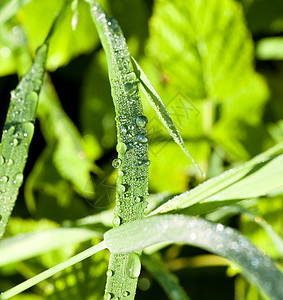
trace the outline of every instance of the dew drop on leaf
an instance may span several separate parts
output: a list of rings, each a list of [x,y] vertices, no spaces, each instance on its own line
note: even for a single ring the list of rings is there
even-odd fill
[[[1,155],[0,156],[0,165],[3,165],[5,161],[4,157]]]
[[[119,216],[115,216],[113,220],[113,226],[115,227],[119,227],[119,226],[121,222],[121,220]]]
[[[127,148],[126,144],[122,142],[119,142],[117,145],[116,150],[117,148],[117,150],[120,154],[124,154],[126,152]]]
[[[124,79],[126,80],[124,81],[128,81],[131,82],[136,81],[137,77],[136,79],[136,76],[134,72],[129,72],[131,73],[126,74]]]
[[[0,180],[0,182],[4,182],[5,183],[9,181],[9,178],[7,176],[3,176]]]
[[[131,278],[136,278],[140,275],[141,267],[140,258],[138,254],[133,252],[131,253],[130,253],[128,257],[127,268],[127,275]]]
[[[126,189],[124,185],[119,184],[117,187],[118,194],[120,194],[124,193]]]
[[[144,135],[138,135],[137,138],[138,141],[142,143],[146,143],[148,140],[148,138]]]
[[[112,162],[112,166],[115,168],[117,168],[121,165],[121,161],[118,157],[118,159],[114,159]]]
[[[106,275],[109,277],[113,276],[113,271],[109,269],[108,268]]]
[[[130,94],[130,96],[135,94],[137,90],[137,85],[132,83],[126,83],[124,86],[125,91],[129,96]]]
[[[143,165],[148,166],[150,165],[150,161],[149,160],[145,160],[143,163]]]
[[[11,159],[10,158],[7,162],[8,167],[9,166],[13,164],[15,162]]]
[[[140,116],[136,118],[136,123],[138,127],[143,128],[147,125],[148,121],[147,117],[145,116]]]
[[[110,300],[112,297],[113,296],[109,293],[106,293],[104,296],[104,300]]]
[[[15,147],[17,146],[19,142],[18,139],[14,138],[10,143],[10,146]]]

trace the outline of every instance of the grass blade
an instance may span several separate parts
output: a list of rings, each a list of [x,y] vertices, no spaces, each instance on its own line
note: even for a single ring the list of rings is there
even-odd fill
[[[91,4],[91,10],[96,27],[103,47],[106,53],[112,95],[116,113],[118,159],[113,162],[113,166],[118,168],[117,186],[115,216],[113,222],[114,226],[129,222],[136,219],[140,219],[144,217],[147,204],[149,167],[147,134],[146,129],[147,120],[143,113],[142,105],[139,96],[136,74],[132,71],[130,56],[123,33],[116,20],[110,17],[104,12],[96,1],[89,1]],[[107,280],[105,297],[110,299],[111,295],[121,299],[127,293],[127,299],[134,299],[140,268],[140,259],[138,254],[134,253],[123,253],[116,255],[111,255],[109,265],[112,276],[108,276]]]
[[[0,12],[0,24],[4,23],[7,21],[17,13],[17,11],[33,0],[13,0],[9,2],[1,7]]]
[[[166,242],[175,243],[184,243],[190,245],[199,247],[221,256],[230,260],[241,268],[241,271],[245,277],[271,299],[278,300],[282,299],[283,291],[283,275],[275,266],[270,258],[258,249],[246,238],[234,229],[198,218],[181,215],[165,215],[150,217],[142,220],[138,220],[124,225],[119,228],[115,228],[107,232],[104,237],[106,247],[113,253],[118,253],[128,251],[139,251],[153,244]]]
[[[283,178],[282,179],[283,173],[281,169],[283,157],[283,143],[279,143],[274,147],[245,163],[239,167],[230,170],[205,182],[193,189],[178,196],[161,205],[150,214],[164,213],[175,210],[186,209],[194,205],[195,205],[192,209],[194,213],[198,214],[226,205],[228,201],[248,199],[261,196],[274,190],[282,186]]]
[[[101,251],[105,249],[105,245],[104,242],[102,242],[80,253],[61,263],[35,276],[14,287],[0,295],[0,300],[5,300],[10,298],[20,293],[42,281],[67,268]]]
[[[149,102],[152,106],[165,127],[174,140],[180,147],[186,155],[192,162],[199,171],[202,177],[206,177],[204,173],[197,164],[191,156],[185,146],[182,138],[179,132],[175,126],[171,117],[169,113],[161,99],[156,91],[141,68],[133,57],[131,57],[133,65],[134,70],[141,84],[141,88],[146,96]]]
[[[81,228],[56,228],[56,229],[32,232],[18,235],[10,238],[5,239],[0,242],[0,266],[6,265],[12,263],[31,258],[53,250],[61,248],[73,244],[82,242],[90,239],[94,237],[101,237],[102,233],[92,230]]]
[[[38,102],[38,97],[42,84],[43,77],[45,69],[45,65],[48,48],[48,44],[43,44],[37,51],[34,63],[26,75],[22,79],[15,90],[11,92],[11,100],[5,124],[0,147],[0,188],[1,192],[0,219],[0,239],[3,235],[10,215],[16,200],[18,192],[23,180],[23,172],[28,154],[29,147],[34,131],[34,124]]]
[[[151,273],[153,277],[157,280],[166,293],[168,297],[168,299],[173,300],[189,300],[189,298],[186,294],[184,290],[180,285],[177,276],[169,271],[162,263],[157,257],[150,256],[146,255],[142,255],[142,262],[145,267],[149,273]]]

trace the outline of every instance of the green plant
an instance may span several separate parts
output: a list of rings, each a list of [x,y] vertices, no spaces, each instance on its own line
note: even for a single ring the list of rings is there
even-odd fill
[[[111,89],[116,115],[118,158],[113,161],[113,166],[118,169],[117,177],[116,206],[114,210],[113,229],[108,230],[110,226],[109,221],[112,211],[99,213],[73,222],[70,228],[56,228],[42,233],[42,239],[48,239],[50,249],[57,249],[71,239],[78,242],[104,236],[103,241],[3,293],[0,299],[8,299],[32,286],[106,248],[111,250],[104,299],[134,299],[137,283],[141,268],[140,257],[143,249],[161,242],[160,249],[171,243],[188,244],[202,248],[232,261],[247,280],[257,287],[260,292],[271,299],[282,299],[283,289],[283,274],[268,256],[253,245],[245,236],[234,229],[219,223],[220,217],[227,214],[226,207],[230,214],[244,213],[250,217],[252,213],[246,208],[243,200],[259,199],[281,188],[283,178],[281,168],[283,157],[283,146],[282,142],[245,163],[207,181],[188,191],[175,196],[161,195],[148,200],[148,180],[149,172],[148,143],[146,128],[148,121],[144,115],[138,90],[139,84],[169,133],[185,153],[200,170],[190,155],[181,136],[161,99],[135,60],[130,55],[123,35],[117,21],[106,14],[96,1],[90,1],[93,18],[103,47],[106,53]],[[1,189],[5,191],[1,199],[5,202],[9,197],[10,207],[6,210],[6,202],[1,203],[1,235],[2,237],[23,177],[19,178],[20,184],[15,184],[9,179],[22,174],[32,133],[37,104],[37,94],[41,88],[47,49],[45,42],[38,50],[34,65],[20,83],[19,88],[23,92],[19,96],[24,106],[14,108],[15,99],[11,98],[11,103],[2,139],[0,158]],[[53,135],[59,136],[70,130],[73,134],[64,137],[63,143],[50,146],[43,156],[45,165],[51,149],[56,148],[54,161],[60,173],[73,182],[78,193],[83,193],[83,183],[76,174],[70,174],[74,165],[79,164],[75,153],[83,153],[77,133],[67,120],[56,100],[45,100],[53,98],[50,80],[46,79],[43,88],[43,103],[38,116],[43,119],[50,119],[54,130]],[[39,244],[39,236],[35,234],[25,234],[23,239],[7,238],[0,243],[0,257],[4,258],[2,264],[10,263],[37,256],[47,251],[44,246],[38,245],[33,252],[23,243]],[[186,293],[180,286],[176,277],[163,267],[158,256],[147,253],[142,260],[149,271],[157,277],[170,299],[188,299]],[[281,255],[282,238],[268,226],[263,226],[272,238]],[[87,179],[85,175],[96,168],[87,161],[83,165],[82,178]],[[20,143],[15,141],[18,130],[24,134],[28,132],[28,142]],[[72,7],[74,28],[78,15],[78,2],[74,1]],[[59,128],[60,134],[56,133],[56,119],[64,119]],[[72,150],[66,158],[68,163],[63,162],[67,150],[66,143]],[[18,111],[24,111],[20,115],[20,119],[10,119]],[[25,246],[26,250],[21,254],[14,250]],[[29,202],[30,208],[35,209],[35,202]],[[52,139],[46,127],[45,133],[48,138]],[[26,128],[26,122],[32,128],[29,132]],[[91,224],[91,229],[79,227]],[[52,106],[56,114],[52,118]],[[105,225],[100,231],[99,223]],[[66,235],[66,240],[62,240],[62,235]],[[17,132],[12,127],[17,125]],[[18,152],[10,150],[16,148]]]

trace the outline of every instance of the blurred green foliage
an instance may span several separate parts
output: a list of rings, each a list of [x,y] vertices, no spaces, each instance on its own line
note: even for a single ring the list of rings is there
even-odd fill
[[[125,34],[131,53],[138,61],[164,101],[191,154],[210,177],[217,175],[227,168],[237,165],[283,140],[283,64],[282,60],[283,4],[282,0],[187,0],[112,0],[105,0],[100,3],[117,19]],[[7,237],[26,232],[53,228],[111,207],[116,174],[110,163],[116,156],[116,141],[115,118],[107,72],[106,61],[86,1],[78,0],[77,11],[71,1],[51,41],[48,62],[50,77],[46,79],[38,110],[39,123],[29,159],[25,183],[7,231]],[[6,114],[7,100],[1,95],[8,95],[10,86],[7,82],[13,82],[15,75],[22,76],[30,66],[36,48],[42,43],[57,12],[63,4],[63,0],[32,0],[8,20],[2,22],[1,12],[9,0],[1,0],[0,5],[0,71],[1,117]],[[202,180],[195,176],[197,172],[179,148],[175,145],[150,106],[144,100],[144,109],[149,121],[148,130],[150,149],[150,192],[180,193],[197,185]],[[33,288],[28,295],[20,295],[14,299],[102,299],[108,258],[102,253]],[[94,242],[90,240],[84,243],[66,247],[20,263],[4,266],[0,271],[1,280],[0,290],[5,290],[27,278],[69,257]],[[274,196],[256,200],[252,206],[254,213],[268,222],[279,235],[283,236],[283,211],[282,192],[278,191]],[[282,259],[272,244],[267,234],[254,223],[244,217],[228,216],[224,222],[238,227],[261,248],[282,263]],[[211,299],[212,286],[222,288],[221,280],[228,280],[225,272],[217,264],[213,267],[198,268],[195,283],[200,289],[207,280],[208,292],[202,291],[202,299]],[[218,299],[228,299],[232,295],[236,300],[261,299],[256,290],[240,278],[232,282],[227,281],[221,297],[216,293]],[[147,280],[152,287],[151,292],[146,288],[140,289],[136,299],[155,299],[161,292],[149,273],[144,270],[141,278]],[[164,260],[168,262],[183,254],[194,257],[200,253],[186,246],[182,251],[172,247],[162,253]],[[181,283],[191,276],[191,268],[181,267],[178,273]],[[193,299],[201,299],[193,291],[184,287]],[[77,13],[78,19],[77,27],[71,25]],[[220,282],[210,284],[217,273]]]

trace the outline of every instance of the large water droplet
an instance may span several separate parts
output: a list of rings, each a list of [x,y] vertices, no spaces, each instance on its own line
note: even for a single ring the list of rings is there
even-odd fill
[[[106,293],[104,296],[104,300],[110,300],[112,297],[113,296],[109,293]]]
[[[3,176],[0,180],[0,182],[4,182],[5,183],[9,181],[9,177],[5,176]]]
[[[3,165],[5,162],[5,160],[3,156],[1,154],[0,157],[0,165]]]
[[[127,272],[128,276],[132,278],[136,278],[140,275],[141,267],[140,258],[138,254],[133,252],[131,253],[130,253],[128,257],[127,268]]]
[[[130,96],[135,94],[137,91],[137,85],[133,83],[126,83],[124,86],[125,91],[129,96],[130,94]]]
[[[117,186],[118,195],[119,194],[120,194],[124,193],[126,189],[124,185],[120,184]]]
[[[17,146],[19,142],[18,139],[15,138],[11,140],[13,141],[10,142],[10,146],[15,147]]]
[[[130,292],[128,291],[124,291],[123,293],[123,297],[126,297],[130,295]]]
[[[112,162],[112,166],[115,168],[117,168],[121,165],[121,161],[118,157],[116,160],[115,158]]]
[[[148,120],[146,116],[140,116],[136,118],[136,123],[138,127],[143,128],[145,127],[148,122]]]
[[[116,148],[119,153],[124,154],[126,152],[127,148],[126,144],[122,142],[120,142],[118,143]]]
[[[119,227],[121,222],[121,220],[119,216],[115,216],[113,220],[113,226],[115,227]]]
[[[21,184],[23,181],[23,174],[21,173],[19,173],[15,176],[14,183]]]
[[[106,275],[109,277],[113,276],[113,271],[110,269],[108,269]]]
[[[142,143],[146,143],[148,140],[148,138],[144,135],[138,135],[137,138],[138,141]]]
[[[8,164],[9,166],[13,164],[15,162],[11,159],[10,158],[7,162],[7,166]]]

